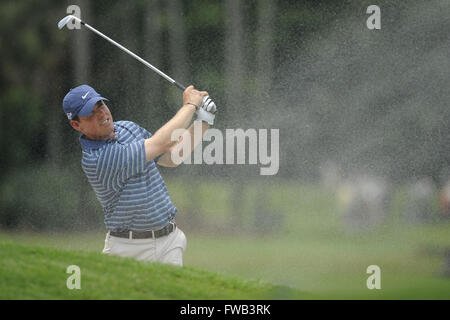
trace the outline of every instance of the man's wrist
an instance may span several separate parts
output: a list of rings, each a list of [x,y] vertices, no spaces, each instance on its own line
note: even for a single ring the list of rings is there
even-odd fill
[[[199,110],[199,106],[195,104],[190,102],[185,102],[187,103],[184,103],[184,105],[191,106],[193,106],[197,112],[198,108]]]

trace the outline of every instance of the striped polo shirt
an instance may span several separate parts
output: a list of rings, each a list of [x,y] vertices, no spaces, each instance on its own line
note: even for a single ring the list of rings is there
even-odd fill
[[[144,142],[152,134],[135,123],[129,121],[114,122],[115,138],[95,141],[87,139],[83,134],[79,139],[82,146],[82,167],[104,210],[106,228],[112,231],[138,231],[158,229],[170,222],[177,215],[177,209],[171,201],[166,185],[161,176],[154,160],[146,162]]]

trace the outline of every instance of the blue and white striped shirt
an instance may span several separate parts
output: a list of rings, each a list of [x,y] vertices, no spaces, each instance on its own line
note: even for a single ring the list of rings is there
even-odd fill
[[[156,229],[163,227],[177,215],[177,209],[171,201],[167,189],[154,160],[146,162],[144,141],[152,135],[141,127],[131,121],[114,121],[115,138],[113,139],[95,141],[87,139],[84,135],[79,138],[83,149],[81,165],[103,208],[105,215],[105,226],[112,231],[138,231]]]

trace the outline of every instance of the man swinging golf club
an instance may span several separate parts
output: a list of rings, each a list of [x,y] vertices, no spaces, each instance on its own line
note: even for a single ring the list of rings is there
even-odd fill
[[[174,219],[178,210],[171,201],[168,191],[156,165],[172,167],[179,163],[172,161],[171,153],[187,139],[198,139],[194,134],[194,125],[201,125],[202,136],[213,123],[217,107],[205,91],[199,91],[190,85],[183,93],[183,105],[171,119],[153,134],[133,122],[127,121],[114,122],[110,111],[105,103],[106,99],[88,85],[82,85],[70,90],[63,99],[63,109],[73,128],[82,133],[80,140],[82,148],[82,167],[103,208],[105,216],[105,224],[108,230],[103,253],[142,260],[166,263],[182,266],[182,257],[186,247],[186,236],[176,225]],[[178,141],[172,141],[172,133],[178,129],[185,129],[190,126]],[[189,126],[195,113],[197,121]],[[189,151],[196,147],[193,142]]]

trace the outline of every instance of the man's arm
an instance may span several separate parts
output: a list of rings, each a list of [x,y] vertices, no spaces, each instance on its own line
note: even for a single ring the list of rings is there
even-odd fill
[[[156,131],[153,136],[145,140],[145,146],[146,160],[147,162],[152,160],[159,155],[165,153],[170,153],[170,149],[177,143],[170,140],[173,132],[178,129],[184,129],[189,125],[196,110],[196,106],[200,106],[202,103],[203,97],[209,94],[205,91],[199,91],[190,86],[183,92],[183,105],[173,118],[169,120],[166,124]]]
[[[202,140],[203,136],[209,128],[210,126],[208,123],[201,121],[195,121],[182,135],[179,140],[174,142],[166,153],[158,159],[158,164],[167,167],[175,167],[180,164],[173,162],[172,157],[172,152],[175,150],[185,150],[181,145],[186,142],[190,138],[190,151],[186,154],[180,155],[181,158],[186,159],[192,152],[195,148]],[[197,133],[194,126],[200,126],[201,130],[201,134],[196,136],[194,133]],[[201,122],[201,124],[197,123]]]

